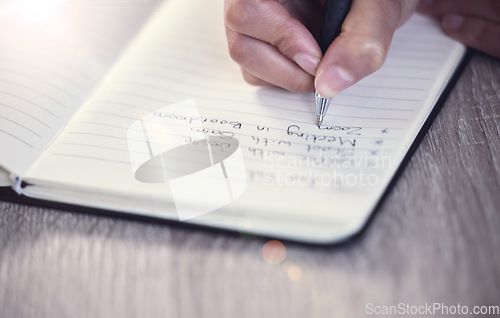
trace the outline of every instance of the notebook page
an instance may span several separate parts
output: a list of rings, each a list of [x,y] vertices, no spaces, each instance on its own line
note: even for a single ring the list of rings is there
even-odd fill
[[[248,230],[246,219],[257,217],[285,222],[314,223],[318,226],[346,223],[367,218],[380,197],[431,110],[433,105],[464,52],[462,46],[446,38],[432,21],[417,15],[397,33],[386,64],[381,70],[336,97],[320,129],[315,124],[313,94],[295,94],[272,88],[258,88],[250,86],[243,81],[237,65],[231,61],[227,54],[220,1],[171,0],[164,4],[116,66],[91,100],[86,103],[63,132],[26,176],[27,180],[46,187],[56,187],[59,183],[82,192],[106,193],[149,202],[176,202],[176,191],[171,185],[138,180],[136,161],[162,154],[162,150],[175,148],[204,138],[199,134],[237,139],[243,156],[246,188],[241,195],[211,214],[218,217],[217,226],[222,226],[227,219],[240,218],[240,225]],[[138,208],[132,212],[158,216],[173,217],[170,210]],[[129,206],[109,206],[104,200],[87,204],[131,211]],[[50,195],[49,191],[34,188],[25,190],[34,195]],[[182,159],[186,162],[195,161],[202,151]],[[140,139],[155,130],[159,131],[155,138]],[[191,196],[192,205],[199,201],[199,196]],[[52,199],[71,200],[53,194]],[[211,146],[226,147],[223,141]],[[288,230],[297,231],[297,223]],[[142,128],[149,125],[153,127],[151,131]],[[276,234],[276,227],[267,230]],[[199,184],[192,183],[194,192]]]
[[[53,0],[47,1],[29,0],[19,1],[3,1],[0,5],[0,145],[2,149],[0,156],[0,165],[18,175],[23,174],[59,130],[82,103],[94,84],[104,73],[153,8],[156,1],[151,0],[143,1],[135,0],[121,3],[116,1]]]
[[[3,185],[10,185],[11,183],[10,176],[9,172],[1,168],[0,169],[0,186]]]

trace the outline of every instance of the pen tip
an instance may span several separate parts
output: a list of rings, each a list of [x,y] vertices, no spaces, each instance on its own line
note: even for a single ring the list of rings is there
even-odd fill
[[[317,118],[317,124],[318,128],[321,128],[321,125],[323,121],[324,116],[318,115]]]

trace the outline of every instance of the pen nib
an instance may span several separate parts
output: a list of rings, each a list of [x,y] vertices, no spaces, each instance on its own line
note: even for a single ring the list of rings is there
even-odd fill
[[[321,125],[323,121],[324,116],[318,115],[317,118],[317,124],[318,128],[321,128]]]
[[[315,96],[316,111],[317,119],[317,125],[319,129],[321,125],[322,125],[322,123],[327,111],[332,100],[331,98],[325,98],[321,97],[316,91]]]

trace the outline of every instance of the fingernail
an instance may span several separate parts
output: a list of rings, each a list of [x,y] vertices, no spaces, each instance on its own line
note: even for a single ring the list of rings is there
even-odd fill
[[[427,9],[431,7],[435,4],[435,0],[421,0],[419,3],[419,9]]]
[[[300,53],[294,56],[294,61],[304,70],[310,74],[314,76],[316,72],[318,66],[320,62],[320,59],[305,53]]]
[[[354,77],[342,68],[338,66],[333,66],[326,70],[321,72],[316,78],[315,82],[316,90],[321,96],[326,98],[330,98],[338,94],[338,93],[355,83]]]
[[[443,17],[442,24],[444,29],[446,30],[453,31],[457,30],[461,27],[464,22],[464,17],[454,14],[448,14]]]

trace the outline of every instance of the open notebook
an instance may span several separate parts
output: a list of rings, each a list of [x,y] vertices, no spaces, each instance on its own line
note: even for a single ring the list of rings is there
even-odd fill
[[[313,95],[289,93],[280,89],[252,87],[243,81],[237,65],[228,58],[222,15],[223,0],[167,0],[157,7],[152,3],[130,1],[116,6],[74,0],[54,3],[49,19],[36,26],[20,19],[22,11],[10,10],[0,30],[0,147],[1,182],[21,195],[131,214],[175,220],[207,226],[311,242],[332,242],[344,239],[358,232],[365,224],[386,190],[464,55],[466,48],[444,36],[434,21],[416,15],[397,32],[386,62],[382,69],[335,97],[321,129],[316,126]]]

